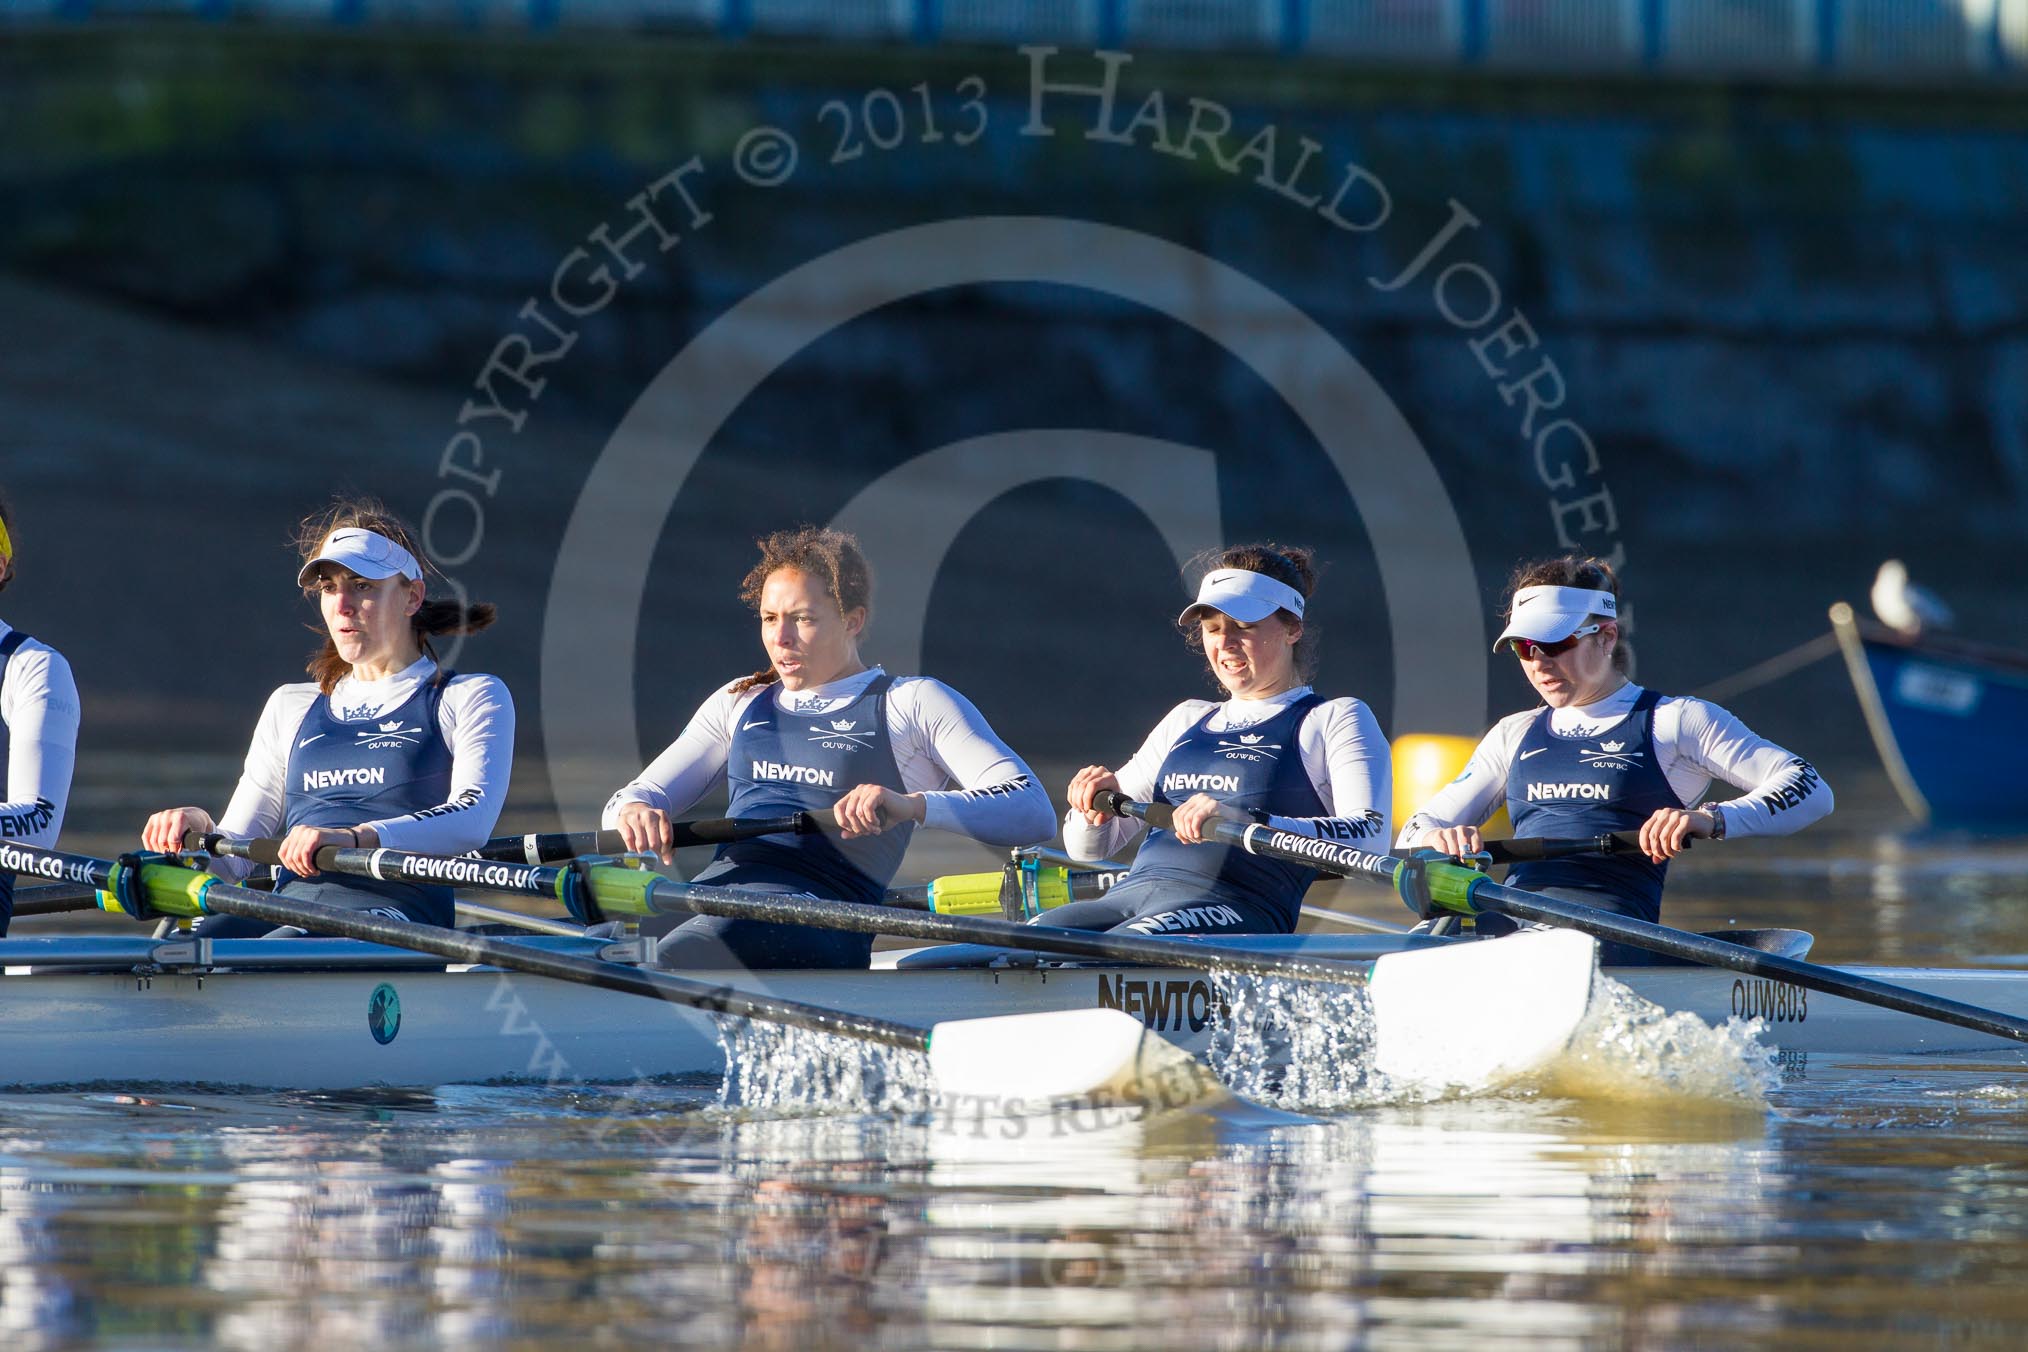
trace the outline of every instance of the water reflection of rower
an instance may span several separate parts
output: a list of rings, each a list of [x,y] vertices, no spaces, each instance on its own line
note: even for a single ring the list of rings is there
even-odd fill
[[[0,837],[46,847],[54,845],[61,827],[73,774],[81,705],[67,659],[50,647],[0,620],[0,767]],[[0,499],[0,591],[5,591],[16,575],[12,513],[5,501]],[[0,936],[6,935],[13,912],[14,875],[0,872]]]
[[[1602,560],[1569,555],[1523,564],[1510,582],[1508,621],[1494,648],[1511,647],[1545,706],[1503,718],[1480,742],[1463,772],[1403,825],[1398,844],[1469,855],[1482,847],[1479,828],[1504,802],[1519,837],[1584,838],[1624,831],[1638,831],[1642,853],[1518,862],[1507,879],[1511,885],[1650,921],[1658,918],[1667,862],[1695,839],[1791,834],[1831,813],[1834,795],[1809,763],[1751,731],[1736,716],[1704,700],[1666,695],[1637,685],[1626,674],[1629,661],[1620,633],[1620,589],[1612,568]],[[1694,807],[1714,779],[1749,788],[1744,796]],[[1600,956],[1610,966],[1651,962],[1646,952],[1609,943]],[[1489,916],[1478,921],[1481,933],[1512,928],[1511,921]]]
[[[1266,822],[1288,831],[1377,848],[1385,839],[1392,772],[1387,741],[1365,703],[1348,697],[1327,700],[1310,687],[1316,641],[1303,616],[1316,579],[1308,551],[1252,544],[1213,555],[1195,600],[1177,620],[1191,647],[1200,650],[1227,697],[1223,702],[1189,699],[1172,709],[1119,771],[1097,764],[1081,769],[1070,782],[1063,832],[1068,852],[1077,859],[1109,859],[1134,839],[1142,824],[1095,807],[1094,796],[1104,789],[1174,807],[1173,829],[1156,829],[1142,846],[1126,878],[1101,897],[1050,910],[1040,923],[1063,927],[1157,933],[1289,933],[1315,871],[1248,854],[1205,839],[1203,829],[1213,819]]]
[[[280,893],[445,927],[455,924],[453,893],[448,888],[353,877],[320,877],[313,856],[323,846],[387,848],[445,855],[461,854],[485,843],[499,817],[511,772],[515,714],[510,694],[496,676],[456,673],[438,666],[430,640],[437,635],[474,632],[492,623],[493,606],[429,598],[410,527],[374,501],[344,501],[302,523],[298,585],[319,604],[327,636],[307,667],[314,681],[277,688],[265,706],[234,795],[217,825],[203,808],[187,806],[154,813],[142,832],[147,849],[176,850],[186,832],[217,830],[232,837],[282,836]],[[251,937],[270,931],[264,923],[220,915],[200,922],[196,932],[215,937]],[[223,873],[238,861],[220,860],[215,866]]]

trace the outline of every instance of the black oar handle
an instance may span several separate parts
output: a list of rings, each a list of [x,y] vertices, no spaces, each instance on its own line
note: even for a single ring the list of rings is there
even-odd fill
[[[1484,850],[1495,864],[1548,860],[1593,855],[1609,855],[1644,852],[1637,831],[1621,831],[1584,839],[1520,838],[1484,842]],[[1693,842],[1686,839],[1683,848],[1688,849]]]
[[[537,864],[562,860],[590,854],[619,854],[625,850],[624,843],[616,829],[589,832],[532,834],[491,839],[472,853],[476,857],[484,860]]]
[[[1637,832],[1623,831],[1586,838],[1522,838],[1486,842],[1484,848],[1494,864],[1556,859],[1589,855],[1608,855],[1626,853],[1643,853]],[[1100,790],[1093,795],[1095,805],[1115,815],[1136,817],[1158,828],[1173,829],[1173,809],[1166,804],[1137,802],[1114,790]]]
[[[1139,802],[1116,790],[1101,789],[1094,792],[1093,801],[1095,806],[1116,816],[1132,816],[1160,829],[1173,829],[1173,808],[1168,804]]]
[[[465,857],[509,863],[546,864],[587,856],[621,854],[628,851],[618,831],[602,830],[594,832],[550,833],[495,838]],[[815,833],[830,828],[833,820],[828,810],[766,819],[709,819],[671,823],[674,847],[728,843],[770,835]],[[279,865],[279,838],[232,842],[246,848],[236,855],[262,864]],[[229,840],[220,834],[188,832],[183,841],[185,850],[218,853],[218,843]],[[325,846],[317,854],[318,867],[327,867],[326,856],[343,847]]]
[[[588,855],[617,855],[627,850],[618,830],[602,830],[594,832],[548,833],[494,838],[472,853],[478,858],[534,864],[550,863]],[[829,810],[771,818],[734,818],[704,819],[670,823],[673,848],[722,844],[765,836],[811,834],[834,826]]]

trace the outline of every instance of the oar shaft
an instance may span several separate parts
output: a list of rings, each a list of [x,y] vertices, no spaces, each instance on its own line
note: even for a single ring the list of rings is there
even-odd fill
[[[956,917],[910,911],[895,907],[673,882],[641,870],[601,865],[581,869],[419,855],[395,850],[324,847],[315,856],[319,869],[382,879],[546,896],[564,903],[581,919],[594,920],[597,914],[700,914],[952,943],[986,944],[1044,953],[1204,971],[1235,971],[1313,981],[1336,982],[1363,979],[1369,964],[1295,958],[1197,942],[1022,924],[981,917]],[[279,841],[234,841],[206,836],[203,847],[212,852],[272,863]],[[597,912],[583,907],[582,887],[589,887]]]
[[[472,854],[482,859],[539,864],[563,861],[587,855],[618,855],[628,849],[617,830],[602,830],[592,832],[546,833],[492,838]],[[670,823],[672,845],[677,848],[728,843],[773,835],[809,834],[824,829],[827,813],[800,812],[789,816],[762,819],[746,818],[704,819]]]
[[[778,1023],[918,1051],[928,1050],[928,1030],[889,1021],[751,993],[674,974],[535,949],[523,944],[394,919],[301,898],[241,889],[192,870],[156,863],[142,864],[137,881],[116,862],[0,842],[0,868],[16,868],[16,861],[30,862],[38,876],[78,879],[116,892],[140,884],[149,903],[164,913],[187,916],[227,914],[279,926],[299,926],[324,935],[378,943],[439,956],[450,962],[498,967],[634,995],[649,996],[709,1012]]]
[[[1369,965],[1293,958],[1182,939],[1167,939],[1015,923],[984,917],[953,917],[840,901],[757,893],[659,880],[647,895],[651,907],[659,913],[716,915],[790,925],[806,925],[944,943],[972,943],[1116,962],[1216,972],[1231,971],[1312,981],[1339,982],[1363,979]]]
[[[1637,831],[1620,831],[1587,838],[1551,838],[1527,837],[1485,842],[1483,849],[1494,864],[1538,861],[1592,855],[1608,855],[1644,852]],[[1172,829],[1173,808],[1164,804],[1136,802],[1115,791],[1102,791],[1094,797],[1100,807],[1117,815],[1134,816],[1159,828]],[[1235,832],[1247,829],[1235,823],[1218,823],[1213,830],[1223,838],[1238,844]],[[1298,841],[1309,838],[1293,836]]]
[[[1470,891],[1478,910],[1503,913],[1517,919],[1560,925],[1610,940],[1699,963],[1786,982],[1836,996],[1863,999],[1866,1003],[2028,1043],[2028,1021],[1875,979],[1753,949],[1486,881]]]
[[[653,877],[637,870],[600,866],[582,868],[554,865],[532,865],[462,856],[435,856],[388,849],[324,846],[315,853],[318,869],[381,880],[428,886],[462,887],[544,897],[569,904],[576,900],[570,887],[577,877],[609,872],[633,878]],[[279,840],[267,838],[240,841],[216,834],[192,835],[185,835],[185,849],[279,866]]]
[[[1756,950],[1500,884],[1464,866],[1433,859],[1412,864],[1392,856],[1370,854],[1260,826],[1217,821],[1207,824],[1207,833],[1250,852],[1350,876],[1374,878],[1399,886],[1419,870],[1434,903],[1467,916],[1491,910],[1519,919],[1573,928],[1594,936],[1705,965],[1786,981],[1792,984],[2009,1039],[2028,1042],[2028,1020],[1827,967]],[[1112,811],[1153,821],[1169,811],[1160,805],[1137,804],[1115,793],[1103,805]]]
[[[94,910],[98,908],[96,889],[85,885],[61,883],[20,889],[15,895],[12,910],[15,919]]]

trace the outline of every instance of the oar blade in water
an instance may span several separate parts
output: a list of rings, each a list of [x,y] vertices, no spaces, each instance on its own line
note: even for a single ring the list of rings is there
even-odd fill
[[[1069,1100],[1169,1111],[1225,1100],[1229,1093],[1208,1068],[1122,1011],[1092,1008],[949,1021],[933,1027],[928,1055],[938,1092],[947,1096],[1030,1104]]]
[[[1435,1095],[1481,1093],[1540,1070],[1565,1050],[1590,1007],[1597,967],[1597,943],[1588,936],[1571,930],[1542,930],[1497,939],[1387,955],[1376,961],[1369,987],[1375,1018],[1374,1066],[1399,1090]]]

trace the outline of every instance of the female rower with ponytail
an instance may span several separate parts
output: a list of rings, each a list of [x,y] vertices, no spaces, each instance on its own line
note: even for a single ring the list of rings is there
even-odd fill
[[[1637,832],[1642,852],[1516,863],[1506,880],[1512,885],[1651,922],[1658,920],[1667,863],[1691,841],[1792,833],[1830,814],[1834,795],[1809,763],[1751,731],[1731,713],[1705,700],[1664,694],[1633,683],[1620,626],[1621,586],[1607,561],[1573,554],[1523,563],[1510,581],[1506,624],[1494,649],[1511,648],[1542,703],[1496,723],[1475,750],[1465,770],[1404,824],[1398,844],[1467,856],[1482,848],[1480,828],[1504,803],[1517,837],[1589,838],[1622,831]],[[1600,954],[1607,966],[1651,963],[1645,951],[1607,943]],[[1744,787],[1744,795],[1722,802],[1698,803],[1714,780]],[[1480,934],[1508,932],[1514,922],[1486,915],[1475,922]]]
[[[671,862],[671,816],[686,811],[721,783],[729,787],[731,816],[768,818],[827,808],[834,812],[839,833],[772,836],[725,845],[695,882],[879,904],[917,825],[956,832],[995,846],[1025,846],[1049,838],[1053,812],[1035,776],[962,695],[934,678],[892,675],[862,659],[857,642],[870,612],[873,577],[853,535],[806,526],[768,536],[740,594],[758,615],[768,667],[721,687],[705,701],[676,740],[607,803],[601,825],[618,830],[629,849],[652,851]],[[658,963],[679,968],[867,968],[872,935],[699,915],[673,928],[659,944]]]
[[[70,668],[62,654],[0,620],[0,838],[43,847],[53,846],[60,830],[74,769],[81,706]],[[6,590],[16,573],[13,513],[4,499],[0,499],[0,591]],[[14,875],[0,872],[0,936],[6,935],[13,910]]]
[[[143,845],[151,850],[176,850],[186,832],[219,831],[231,837],[282,836],[279,893],[448,928],[456,921],[450,888],[319,875],[313,857],[321,846],[387,848],[450,856],[470,851],[490,837],[511,776],[515,716],[511,697],[499,678],[440,668],[432,640],[443,635],[475,633],[493,623],[494,606],[430,598],[414,531],[371,498],[340,501],[298,528],[299,586],[320,608],[324,638],[307,665],[313,681],[282,686],[271,695],[258,723],[237,789],[218,822],[198,806],[157,811],[144,826]],[[196,932],[215,937],[246,937],[268,932],[261,923],[220,916],[201,921]]]
[[[1140,933],[1292,933],[1315,871],[1252,855],[1205,838],[1204,827],[1214,819],[1269,826],[1370,848],[1385,839],[1391,792],[1390,747],[1368,707],[1353,697],[1326,699],[1311,688],[1316,634],[1303,617],[1316,580],[1310,552],[1268,544],[1229,548],[1211,555],[1195,600],[1177,619],[1189,646],[1202,652],[1225,700],[1186,700],[1167,713],[1129,761],[1116,771],[1100,764],[1084,767],[1071,781],[1063,832],[1068,854],[1087,861],[1113,857],[1142,830],[1139,821],[1111,816],[1093,802],[1101,789],[1173,807],[1173,828],[1152,830],[1124,880],[1101,897],[1049,910],[1037,924]]]

